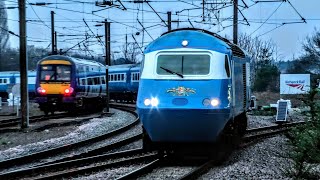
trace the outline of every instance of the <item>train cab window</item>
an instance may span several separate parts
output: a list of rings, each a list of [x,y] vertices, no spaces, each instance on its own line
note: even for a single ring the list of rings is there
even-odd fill
[[[168,71],[170,71],[184,75],[205,75],[209,74],[210,70],[210,56],[205,54],[190,55],[188,54],[186,55],[162,55],[158,56],[157,63],[157,68],[156,70],[157,74],[162,75],[171,75],[173,74]]]
[[[60,81],[61,80],[65,81],[69,81],[71,77],[71,67],[69,66],[62,66],[58,65],[60,66],[56,66],[56,80]]]
[[[40,71],[40,80],[43,81],[58,81],[60,82],[67,81],[67,82],[71,80],[71,66],[67,65],[42,65]]]
[[[227,55],[225,55],[225,68],[227,76],[230,77],[231,73],[230,74],[230,69],[229,60]]]

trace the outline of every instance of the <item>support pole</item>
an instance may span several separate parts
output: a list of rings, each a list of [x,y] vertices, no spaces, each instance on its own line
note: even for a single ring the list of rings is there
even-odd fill
[[[54,37],[55,42],[54,47],[54,51],[56,55],[58,53],[57,42],[57,33],[55,30]]]
[[[203,20],[201,21],[205,21],[205,17],[204,10],[205,12],[204,6],[205,8],[205,0],[202,0],[202,16]]]
[[[125,59],[127,62],[127,54],[128,40],[127,34],[126,32],[125,41]]]
[[[20,42],[20,79],[21,107],[21,129],[28,128],[29,124],[29,116],[28,95],[28,86],[27,71],[28,67],[26,39],[26,19],[25,0],[20,0],[18,1],[19,5],[19,22]]]
[[[168,31],[171,31],[172,27],[171,29],[171,12],[167,12],[168,18]]]
[[[51,11],[51,35],[52,41],[51,42],[52,50],[52,54],[55,54],[55,39],[54,32],[55,34],[54,25],[54,11]]]
[[[233,42],[234,44],[238,44],[238,0],[234,0],[234,7],[233,11],[234,9],[233,20]]]
[[[105,19],[105,45],[106,53],[105,51],[106,57],[105,55],[106,72],[106,103],[106,108],[108,114],[109,112],[109,97],[110,99],[109,92],[109,74],[108,70],[110,63],[110,22],[107,22],[107,19]]]

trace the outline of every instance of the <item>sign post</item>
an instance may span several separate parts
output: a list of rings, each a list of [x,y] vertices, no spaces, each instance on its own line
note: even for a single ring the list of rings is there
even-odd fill
[[[304,94],[310,91],[310,74],[280,74],[280,95],[283,94]]]
[[[16,99],[17,99],[17,103],[16,104],[17,109],[16,113],[17,111],[17,116],[19,116],[19,112],[20,98],[20,84],[17,84],[12,87],[13,101],[14,104],[15,100]]]

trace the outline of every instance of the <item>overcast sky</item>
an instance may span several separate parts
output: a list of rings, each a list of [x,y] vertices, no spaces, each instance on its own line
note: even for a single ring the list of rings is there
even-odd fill
[[[159,13],[156,15],[147,3],[137,4],[127,0],[121,1],[127,10],[122,10],[123,8],[119,2],[114,0],[114,6],[107,9],[96,6],[94,0],[26,0],[27,4],[31,3],[42,2],[52,3],[51,5],[43,6],[33,6],[27,5],[27,27],[28,45],[32,45],[50,48],[51,34],[50,11],[55,11],[55,25],[58,36],[58,48],[67,49],[84,40],[86,32],[90,35],[95,34],[104,35],[104,27],[99,27],[95,26],[98,22],[108,19],[111,23],[111,36],[112,52],[121,51],[121,47],[125,44],[125,35],[128,34],[128,42],[134,42],[132,35],[135,37],[141,47],[147,45],[149,42],[158,37],[167,30],[164,22],[160,19],[167,20],[166,11],[172,11],[172,21],[180,21],[179,23],[173,22],[172,28],[193,26],[197,28],[203,28],[218,33],[218,34],[232,38],[232,19],[229,19],[233,12],[231,4],[227,3],[219,12],[210,10],[216,7],[222,7],[221,3],[220,5],[205,4],[205,21],[202,21],[202,0],[182,0],[178,1],[168,0],[150,0],[150,5]],[[278,47],[278,54],[281,54],[284,60],[292,59],[293,56],[298,57],[302,52],[301,43],[304,41],[305,37],[312,34],[315,30],[315,28],[319,28],[320,16],[319,8],[320,4],[320,0],[310,0],[306,1],[298,0],[290,0],[292,7],[289,2],[257,3],[251,0],[243,0],[250,8],[244,8],[243,2],[239,0],[240,9],[244,16],[248,19],[250,26],[246,25],[244,19],[239,12],[239,19],[242,24],[239,25],[239,33],[244,33],[254,36],[258,36],[266,40],[272,39]],[[18,34],[18,9],[8,9],[8,29]],[[104,49],[96,38],[90,38],[86,45],[93,55],[103,54]],[[11,47],[17,47],[19,42],[17,37],[10,36]],[[5,0],[7,7],[17,7],[17,0]],[[138,24],[137,18],[144,25],[151,37],[146,33],[142,34],[142,27]],[[207,3],[218,2],[231,2],[228,0],[206,0]],[[302,23],[300,15],[305,18],[307,23]],[[80,51],[85,49],[83,43],[80,44]],[[85,19],[90,29],[84,24],[83,19]],[[139,36],[136,32],[140,32]],[[75,49],[79,49],[78,45]],[[91,12],[101,10],[93,13]],[[144,41],[142,45],[142,38]]]

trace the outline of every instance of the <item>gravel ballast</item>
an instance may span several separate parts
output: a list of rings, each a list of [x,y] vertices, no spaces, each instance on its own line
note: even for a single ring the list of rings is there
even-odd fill
[[[112,130],[116,129],[125,125],[137,119],[130,113],[112,109],[113,114],[111,117],[97,118],[91,120],[87,123],[80,126],[74,131],[65,136],[57,138],[54,138],[34,143],[25,145],[20,145],[0,152],[0,161],[11,158],[21,156],[59,146],[76,142],[106,133]]]

